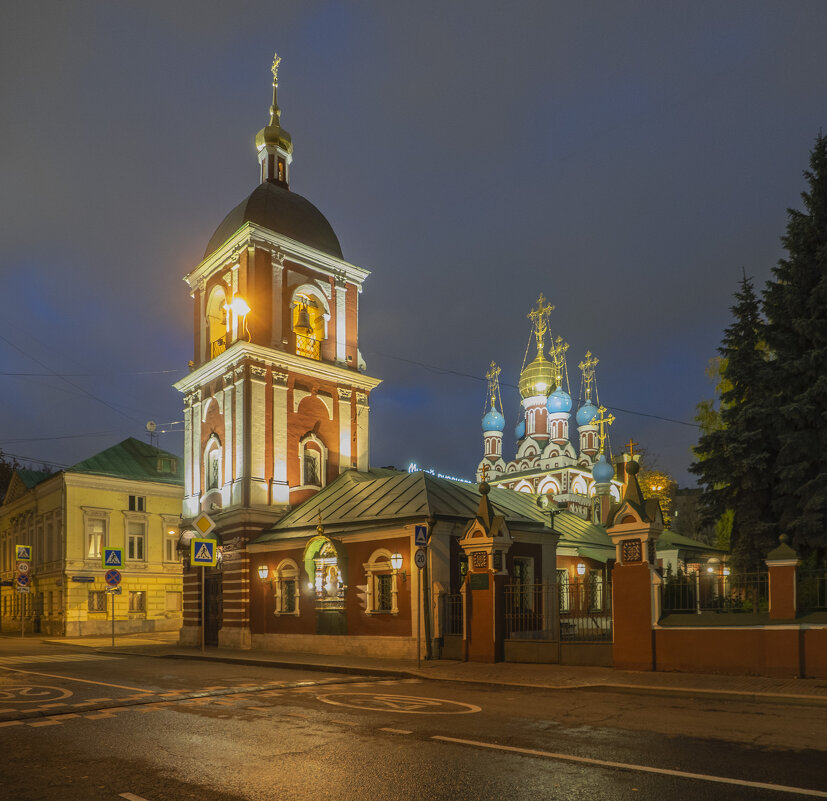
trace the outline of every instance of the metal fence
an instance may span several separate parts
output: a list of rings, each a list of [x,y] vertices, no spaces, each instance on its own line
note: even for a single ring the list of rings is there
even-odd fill
[[[822,568],[821,570],[798,570],[797,575],[797,595],[796,593],[798,611],[805,614],[810,612],[827,610],[827,569]]]
[[[443,629],[443,633],[447,635],[461,635],[463,632],[463,599],[461,594],[442,594],[443,607],[442,611]]]
[[[505,615],[506,637],[512,639],[560,640],[575,641],[612,641],[611,586],[602,576],[596,575],[554,584],[513,584],[505,586]],[[559,611],[559,635],[554,622]]]
[[[702,571],[693,571],[685,574],[681,572],[674,575],[665,575],[661,587],[661,604],[663,612],[700,613],[704,612],[729,613],[763,613],[769,611],[769,590],[768,573],[762,572],[731,574],[725,571],[706,572]]]

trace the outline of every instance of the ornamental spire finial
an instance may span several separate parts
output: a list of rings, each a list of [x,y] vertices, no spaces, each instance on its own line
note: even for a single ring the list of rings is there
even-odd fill
[[[493,361],[492,361],[486,374],[486,378],[488,382],[488,394],[490,402],[490,408],[497,409],[497,401],[499,401],[499,411],[502,412],[502,405],[500,397],[499,376],[501,372],[501,368]]]
[[[275,53],[271,68],[271,71],[273,75],[273,101],[270,110],[270,124],[271,126],[279,124],[280,112],[277,101],[278,75],[279,66],[282,59]]]
[[[527,316],[531,321],[537,341],[538,352],[542,353],[543,349],[544,335],[548,329],[550,312],[554,310],[554,306],[548,303],[542,292],[541,292],[538,298],[536,307],[529,312]]]
[[[599,361],[597,358],[593,357],[590,351],[587,351],[584,361],[579,364],[579,368],[582,373],[582,378],[585,390],[585,399],[588,401],[591,397],[591,388],[595,375],[595,368]]]

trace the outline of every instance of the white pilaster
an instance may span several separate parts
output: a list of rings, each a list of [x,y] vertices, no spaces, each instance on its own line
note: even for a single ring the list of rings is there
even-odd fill
[[[198,514],[198,503],[193,497],[193,442],[192,419],[192,395],[188,394],[184,399],[184,432],[185,438],[184,447],[185,461],[184,482],[183,517],[192,517]]]
[[[210,356],[207,351],[208,346],[207,337],[206,298],[206,281],[202,279],[197,285],[198,295],[199,319],[199,352],[196,358],[196,363],[201,363],[208,360]]]
[[[284,253],[278,249],[273,252],[271,257],[272,271],[271,314],[271,339],[270,344],[272,348],[282,349],[282,299],[283,285]]]
[[[349,389],[338,388],[338,404],[339,426],[340,439],[339,444],[339,473],[343,472],[351,467],[351,447],[352,439],[351,406],[352,391]]]
[[[345,281],[341,278],[337,278],[335,282],[336,300],[336,358],[339,363],[346,364],[346,287]]]
[[[245,453],[244,442],[245,426],[244,413],[245,387],[244,374],[245,368],[241,366],[234,369],[235,407],[234,436],[233,452],[235,468],[235,478],[233,482],[231,500],[232,504],[243,504],[243,483],[248,474],[245,468]]]
[[[357,440],[357,470],[364,471],[369,469],[369,412],[368,397],[366,393],[356,391]]]
[[[222,506],[226,507],[231,503],[233,475],[233,454],[234,450],[233,429],[233,374],[231,370],[223,375],[224,386],[224,401],[223,405],[224,427],[224,435],[222,461],[223,466],[222,501]]]
[[[250,476],[251,480],[250,499],[250,505],[266,505],[268,501],[268,490],[265,472],[265,387],[266,367],[254,365],[250,367],[250,396],[251,404],[249,425],[251,430],[250,457]]]
[[[287,384],[288,374],[274,371],[272,375],[273,393],[272,437],[273,457],[273,477],[272,504],[289,503],[289,491],[287,479]]]
[[[192,428],[192,473],[193,487],[192,494],[194,509],[199,510],[200,498],[203,493],[202,481],[201,450],[201,407],[202,389],[197,389],[192,394],[191,420]]]

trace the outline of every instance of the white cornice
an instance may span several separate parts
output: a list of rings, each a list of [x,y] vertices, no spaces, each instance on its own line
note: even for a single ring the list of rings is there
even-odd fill
[[[358,372],[328,363],[302,357],[286,352],[239,340],[217,357],[209,361],[177,382],[172,386],[182,393],[186,393],[218,378],[245,359],[250,359],[278,369],[284,369],[307,376],[358,389],[370,391],[380,384],[382,380],[364,375]]]
[[[289,260],[334,277],[343,277],[360,287],[371,272],[253,223],[249,222],[243,225],[230,239],[205,259],[192,271],[183,278],[193,290],[200,282],[228,264],[239,249],[252,245],[259,244],[275,249],[280,249]]]

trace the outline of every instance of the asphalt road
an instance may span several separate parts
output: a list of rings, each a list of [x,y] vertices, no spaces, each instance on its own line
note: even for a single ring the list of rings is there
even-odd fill
[[[383,680],[329,673],[100,653],[81,648],[2,639],[0,652],[0,797],[12,800],[207,801],[295,799],[312,801],[470,799],[766,799],[827,797],[827,708],[657,697],[640,694],[574,690],[542,691],[406,679]]]

